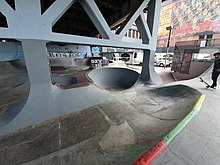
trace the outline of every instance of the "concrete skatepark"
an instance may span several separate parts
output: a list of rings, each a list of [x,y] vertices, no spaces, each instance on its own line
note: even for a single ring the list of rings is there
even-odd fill
[[[145,85],[138,81],[139,73],[124,67],[121,68],[115,67],[108,67],[91,70],[87,70],[84,76],[88,78],[88,83],[77,81],[78,85],[82,82],[82,86],[76,86],[72,88],[63,89],[68,93],[77,90],[81,91],[82,96],[78,95],[77,100],[84,103],[86,99],[88,108],[81,107],[78,105],[80,109],[76,111],[75,107],[67,107],[66,109],[58,107],[57,111],[60,115],[55,118],[51,115],[45,115],[52,112],[40,112],[41,114],[33,120],[29,120],[19,121],[24,114],[26,119],[30,117],[31,111],[22,111],[15,115],[14,119],[10,119],[9,124],[2,126],[1,133],[6,134],[1,137],[1,160],[3,164],[52,164],[54,163],[67,164],[132,164],[146,152],[158,141],[172,130],[192,109],[201,94],[200,92],[188,86],[178,84],[166,84],[165,86],[157,85]],[[18,91],[27,97],[27,93],[29,86],[25,77],[23,82],[19,82],[18,86],[13,89],[25,89],[25,92]],[[71,75],[66,70],[62,72],[59,70],[55,75],[59,77],[66,77],[64,75]],[[70,97],[70,100],[65,100],[66,104],[74,105],[73,102],[74,97]],[[7,64],[8,71],[16,70],[16,68]],[[6,73],[2,73],[3,77],[7,85]],[[91,88],[93,94],[91,95],[88,88]],[[20,70],[24,75],[26,70]],[[18,149],[20,154],[13,154],[13,152],[18,152]],[[64,102],[63,98],[60,97],[60,101]],[[4,113],[0,118],[4,118]],[[77,77],[75,73],[74,77]]]
[[[58,0],[54,1],[26,0],[13,1],[9,0],[1,0],[0,4],[1,22],[4,18],[4,23],[0,26],[1,41],[19,42],[22,47],[22,57],[25,61],[26,68],[15,61],[21,58],[21,54],[1,57],[0,72],[1,83],[0,112],[0,164],[82,164],[105,164],[124,165],[133,164],[137,165],[150,164],[168,164],[172,165],[181,164],[219,164],[219,117],[216,107],[219,107],[219,90],[206,89],[202,83],[196,78],[192,80],[163,84],[165,78],[158,75],[153,65],[156,49],[159,20],[160,14],[161,0],[129,1],[125,0],[117,2],[109,0],[110,5],[106,5],[100,0]],[[67,68],[58,67],[54,60],[56,67],[49,67],[47,44],[89,45],[104,47],[113,47],[131,49],[141,49],[143,53],[143,61],[141,70],[135,71],[135,67],[111,68],[100,68],[92,70],[78,66]],[[141,39],[129,39],[126,34],[135,22]],[[210,83],[211,69],[202,75],[204,79]],[[64,24],[68,18],[73,18],[73,24]],[[74,59],[71,64],[76,64]],[[107,8],[107,12],[101,12]],[[82,25],[87,28],[83,30]]]

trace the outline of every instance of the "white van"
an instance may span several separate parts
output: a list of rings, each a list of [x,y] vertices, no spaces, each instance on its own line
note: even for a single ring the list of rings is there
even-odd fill
[[[155,56],[154,65],[159,66],[163,66],[161,67],[166,66],[171,66],[172,64],[173,55],[174,54],[170,53],[166,55],[166,53],[156,53]]]

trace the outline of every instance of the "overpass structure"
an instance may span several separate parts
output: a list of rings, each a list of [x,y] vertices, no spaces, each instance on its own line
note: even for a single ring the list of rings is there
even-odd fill
[[[129,141],[133,137],[133,141],[128,145],[132,145],[127,151],[128,156],[129,160],[122,160],[124,164],[129,164],[126,162],[134,162],[138,156],[134,149],[141,151],[135,146],[137,138],[140,139],[140,143],[146,142],[142,139],[146,138],[149,142],[146,148],[148,148],[168,131],[172,130],[175,125],[188,113],[201,93],[185,86],[175,85],[171,87],[157,88],[147,92],[146,86],[138,85],[133,89],[127,91],[120,95],[121,99],[115,101],[119,107],[110,106],[109,102],[105,102],[108,98],[110,94],[105,90],[101,90],[98,86],[109,88],[109,80],[105,84],[101,79],[105,70],[110,70],[112,73],[114,69],[95,70],[89,74],[97,85],[91,85],[73,89],[63,90],[55,86],[51,82],[51,73],[48,60],[48,53],[46,47],[47,43],[93,45],[142,49],[144,53],[143,67],[140,76],[136,72],[132,72],[132,84],[125,84],[124,82],[120,88],[129,88],[139,78],[141,82],[152,84],[156,83],[160,83],[160,79],[155,72],[153,65],[154,55],[156,49],[157,33],[160,12],[161,0],[136,0],[138,1],[124,0],[117,1],[111,0],[50,0],[46,1],[40,0],[0,0],[0,13],[2,14],[0,18],[0,38],[4,40],[21,42],[28,73],[30,84],[30,90],[28,100],[16,106],[16,114],[12,120],[9,112],[9,118],[0,119],[0,133],[1,139],[0,143],[1,147],[0,159],[3,164],[16,164],[28,162],[28,161],[49,163],[50,159],[65,157],[67,159],[70,153],[75,161],[76,155],[75,150],[71,153],[69,148],[66,150],[61,150],[89,139],[85,144],[89,143],[93,149],[98,146],[98,152],[100,157],[100,146],[95,143],[90,143],[95,134],[99,135],[107,132],[107,136],[119,138],[113,132],[125,127],[129,134],[122,132],[116,133],[125,135],[127,137],[119,147],[124,146],[124,141]],[[126,40],[125,36],[130,26],[135,22],[141,35],[142,43],[130,42]],[[168,148],[163,155],[153,162],[155,164],[164,164],[170,161],[169,156],[172,151]],[[199,156],[201,148],[197,139],[190,146],[195,146],[191,157],[195,155],[200,158],[200,164],[204,163],[204,158]],[[185,163],[186,159],[179,156],[179,154],[175,154],[177,158],[172,160],[172,164],[178,164],[181,160]],[[128,115],[118,115],[118,112],[106,115],[109,112],[114,112],[119,110],[130,110]],[[200,120],[207,119],[205,130],[210,130],[209,123],[206,112]],[[102,152],[102,164],[110,162],[117,163],[110,160],[106,161],[106,152]],[[105,151],[106,135],[101,138],[101,147]],[[130,126],[131,122],[135,128],[139,128],[137,136],[130,136],[135,135]],[[75,113],[69,116],[63,116],[63,115],[81,110],[85,110],[81,113]],[[117,158],[121,154],[110,152],[108,158],[113,155]],[[195,85],[202,86],[193,80],[190,84],[191,88]],[[185,136],[179,140],[186,142],[188,135],[187,131]],[[89,150],[86,152],[89,159],[92,153],[97,153]],[[78,23],[75,24],[68,21],[71,17]],[[93,27],[86,24],[87,20],[91,20]],[[47,120],[49,121],[40,126],[36,124]],[[150,129],[149,125],[153,127],[162,128],[157,130]],[[123,68],[116,72],[124,75]],[[136,120],[130,120],[132,114],[134,114]],[[82,10],[89,16],[84,18]],[[144,17],[144,12],[147,12],[147,21]],[[219,94],[216,92],[213,98],[216,99]],[[213,95],[213,91],[206,91],[208,94]],[[124,120],[128,120],[130,123],[122,123]],[[82,136],[76,138],[76,132]],[[100,33],[101,39],[95,36]],[[25,127],[18,132],[15,130]],[[130,70],[125,73],[131,75]],[[115,119],[115,116],[123,118]],[[14,131],[14,134],[6,134]],[[67,160],[65,159],[59,159],[58,161]],[[90,129],[94,127],[99,130]],[[193,128],[198,132],[201,130]],[[177,108],[179,113],[175,113]],[[216,108],[212,108],[214,113]],[[146,135],[142,133],[148,131]],[[112,146],[117,146],[113,142]],[[187,163],[192,163],[188,159]],[[189,136],[191,139],[196,137]],[[85,155],[81,154],[84,159]],[[114,29],[116,33],[112,33]],[[166,105],[165,109],[162,105]],[[208,144],[206,140],[204,144]],[[44,146],[52,146],[47,148]]]
[[[158,26],[160,14],[161,0],[141,0],[137,1],[125,0],[116,1],[112,0],[103,1],[99,0],[52,0],[48,1],[38,0],[19,0],[15,1],[11,0],[0,0],[0,7],[1,18],[0,36],[1,40],[12,41],[17,41],[21,42],[30,83],[30,90],[28,98],[20,113],[10,122],[9,121],[3,122],[0,134],[2,134],[36,123],[43,121],[65,114],[74,105],[74,111],[78,111],[103,101],[105,94],[103,91],[96,90],[95,87],[87,87],[71,90],[62,90],[55,86],[51,82],[51,74],[46,46],[49,43],[90,45],[112,47],[118,47],[138,49],[142,49],[144,53],[143,65],[141,73],[139,77],[140,81],[149,84],[157,84],[161,83],[161,79],[156,73],[154,69],[154,54],[156,50]],[[140,33],[142,42],[136,41],[130,42],[126,41],[125,35],[134,22]],[[87,103],[79,101],[85,96],[91,99]],[[103,96],[99,99],[97,93]],[[146,19],[144,13],[148,13]],[[101,38],[95,37],[100,34]],[[115,29],[115,33],[111,32]]]
[[[38,0],[30,1],[26,0],[14,1],[1,1],[0,11],[2,14],[2,21],[5,17],[6,22],[1,25],[0,32],[1,34],[0,38],[5,40],[6,39],[19,40],[22,44],[27,67],[31,84],[42,83],[50,83],[49,77],[50,73],[46,53],[46,44],[50,42],[61,43],[66,43],[101,46],[112,47],[118,47],[140,49],[144,49],[144,61],[143,70],[141,76],[142,80],[149,83],[160,83],[160,80],[154,71],[153,66],[153,58],[156,47],[158,26],[160,13],[161,0],[128,1],[119,1],[116,3],[110,0],[106,1],[74,0],[70,0],[42,1]],[[135,22],[141,35],[142,43],[136,42],[126,42],[124,37],[127,32],[133,23]],[[95,38],[97,34],[101,34],[101,39]],[[33,81],[33,76],[39,80],[37,82]],[[147,12],[147,20],[144,16],[144,12]],[[38,65],[40,64],[42,71],[39,71]],[[116,30],[116,34],[112,34],[112,30]],[[34,52],[34,49],[39,50]],[[32,68],[38,68],[37,70]]]

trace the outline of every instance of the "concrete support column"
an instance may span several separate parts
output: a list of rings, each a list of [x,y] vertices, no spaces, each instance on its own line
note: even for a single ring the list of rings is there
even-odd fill
[[[141,74],[139,79],[143,82],[149,84],[160,84],[162,83],[162,79],[161,78],[156,72],[154,68],[154,59],[155,51],[148,50],[144,50],[143,53],[144,53],[143,60],[142,69]]]
[[[23,51],[25,59],[27,69],[30,82],[31,86],[33,85],[40,84],[44,84],[51,85],[50,69],[49,65],[48,54],[46,48],[46,41],[32,40],[21,40],[22,44]]]
[[[140,80],[145,83],[150,84],[161,84],[162,82],[161,78],[160,77],[156,72],[154,68],[154,59],[156,50],[157,40],[158,27],[159,25],[160,14],[161,0],[151,0],[148,5],[147,26],[148,24],[149,30],[150,31],[146,31],[146,33],[150,33],[151,35],[149,42],[150,46],[150,50],[145,50],[143,51],[144,53],[143,61],[141,74],[140,76]],[[142,15],[142,19],[143,21],[143,17]]]

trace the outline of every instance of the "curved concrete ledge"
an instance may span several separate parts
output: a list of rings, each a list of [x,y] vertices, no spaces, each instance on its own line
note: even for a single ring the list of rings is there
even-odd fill
[[[139,77],[139,73],[133,70],[132,70],[125,68],[100,68],[98,69],[92,70],[88,75],[90,79],[92,79],[93,82],[100,87],[107,90],[123,90],[127,89],[131,87],[135,84]]]
[[[197,101],[189,114],[179,122],[177,126],[166,135],[163,139],[159,141],[143,155],[133,164],[136,165],[146,165],[151,164],[151,163],[156,157],[160,155],[160,154],[169,144],[173,139],[173,138],[179,134],[182,130],[190,121],[199,111],[201,108],[203,102],[205,98],[205,95],[201,95],[199,99]]]
[[[189,74],[183,74],[175,72],[171,72],[173,76],[176,81],[187,80],[195,78],[199,76],[205,72],[210,69],[212,69],[212,63],[210,62],[200,62],[192,61],[190,67]]]

